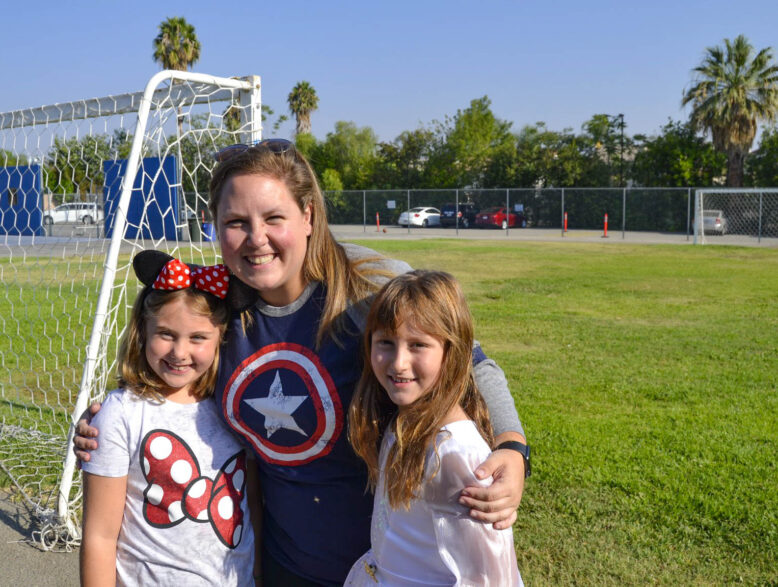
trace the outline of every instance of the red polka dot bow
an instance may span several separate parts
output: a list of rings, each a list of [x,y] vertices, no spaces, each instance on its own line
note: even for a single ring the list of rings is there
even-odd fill
[[[199,464],[193,452],[183,439],[169,431],[157,429],[147,434],[143,440],[141,448],[143,473],[148,483],[144,493],[143,516],[151,526],[162,528],[172,527],[186,519],[201,523],[210,522],[212,528],[222,543],[229,548],[235,548],[240,542],[244,527],[243,512],[240,506],[245,492],[246,478],[246,458],[245,451],[238,452],[226,461],[213,480],[201,474]]]
[[[162,269],[152,285],[153,289],[162,290],[177,290],[192,287],[212,294],[222,299],[226,298],[229,282],[229,273],[225,265],[221,264],[210,266],[190,268],[187,264],[177,259],[170,259]]]

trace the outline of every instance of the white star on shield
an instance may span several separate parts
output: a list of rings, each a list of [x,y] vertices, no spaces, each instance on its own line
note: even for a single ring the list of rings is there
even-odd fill
[[[266,433],[268,438],[279,429],[283,428],[295,431],[305,436],[308,436],[297,424],[292,415],[308,396],[285,396],[283,390],[278,370],[275,375],[268,396],[264,398],[248,399],[244,401],[251,407],[264,416]]]

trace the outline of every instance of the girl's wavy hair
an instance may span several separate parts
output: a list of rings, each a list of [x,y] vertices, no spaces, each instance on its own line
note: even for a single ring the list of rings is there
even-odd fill
[[[445,272],[416,270],[391,279],[378,293],[369,312],[364,338],[364,368],[349,409],[349,438],[355,451],[367,464],[370,488],[375,489],[379,473],[379,449],[384,430],[389,426],[397,440],[388,453],[385,468],[386,492],[391,506],[408,508],[425,480],[425,455],[428,447],[433,446],[437,458],[437,447],[434,443],[443,421],[454,406],[459,405],[475,423],[483,437],[491,446],[493,438],[486,405],[475,385],[472,361],[473,337],[473,323],[463,292],[455,279]],[[444,353],[440,373],[428,392],[400,412],[391,401],[371,369],[372,334],[378,330],[394,335],[403,322],[443,343]],[[440,465],[439,457],[432,474],[436,475]]]
[[[149,284],[141,292],[135,300],[127,332],[121,343],[118,358],[118,382],[121,387],[132,390],[137,395],[163,401],[165,384],[156,374],[148,363],[145,352],[146,338],[146,327],[148,320],[156,316],[164,306],[179,299],[184,299],[192,313],[210,318],[218,326],[220,339],[212,365],[193,383],[189,393],[198,399],[203,399],[210,396],[214,389],[218,370],[220,342],[226,330],[229,313],[227,303],[206,292],[190,288],[173,291],[154,290]]]
[[[317,333],[316,343],[320,346],[326,336],[330,335],[337,342],[339,333],[345,330],[344,313],[349,304],[361,301],[376,291],[377,287],[369,278],[375,275],[391,277],[386,271],[364,266],[378,259],[372,258],[351,261],[342,246],[337,243],[329,228],[326,213],[326,204],[314,172],[308,161],[293,147],[283,152],[277,152],[261,147],[252,147],[234,155],[220,163],[214,170],[210,184],[210,194],[209,209],[218,226],[218,210],[224,187],[231,177],[244,174],[254,174],[273,178],[284,183],[302,212],[310,205],[312,230],[308,240],[303,269],[305,283],[322,282],[327,286],[327,295]],[[244,327],[247,322],[244,313]]]

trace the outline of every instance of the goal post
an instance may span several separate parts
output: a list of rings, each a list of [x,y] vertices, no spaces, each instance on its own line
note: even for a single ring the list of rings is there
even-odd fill
[[[778,188],[712,188],[695,190],[694,237],[694,244],[730,242],[747,244],[752,241],[761,244],[763,239],[775,239],[778,245]]]
[[[7,340],[0,342],[0,489],[6,486],[37,515],[40,526],[35,534],[45,548],[68,548],[80,539],[80,482],[70,445],[76,420],[93,399],[98,399],[115,386],[115,358],[138,286],[131,269],[131,255],[144,248],[156,248],[191,261],[211,264],[219,255],[207,206],[209,176],[215,164],[214,153],[224,146],[238,142],[252,144],[261,139],[261,86],[259,77],[227,78],[180,71],[161,71],[151,78],[144,91],[0,113],[0,267],[4,288],[0,293],[0,324]]]

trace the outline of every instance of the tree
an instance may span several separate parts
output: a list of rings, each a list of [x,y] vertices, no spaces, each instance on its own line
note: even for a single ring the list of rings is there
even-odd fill
[[[422,128],[411,131],[403,131],[392,143],[379,143],[377,158],[373,181],[374,185],[383,189],[414,189],[426,187],[425,180],[426,165],[433,147],[434,134],[431,130]]]
[[[338,121],[335,125],[335,130],[327,134],[325,141],[316,148],[316,155],[313,162],[314,167],[318,174],[319,178],[323,178],[326,169],[336,170],[341,180],[343,188],[347,190],[372,188],[371,180],[377,160],[377,138],[373,130],[369,127],[357,127],[354,122]]]
[[[56,194],[78,194],[82,199],[88,194],[97,194],[104,186],[103,161],[125,158],[129,155],[132,137],[124,131],[117,129],[112,136],[104,134],[85,136],[81,139],[74,137],[67,139],[55,137],[52,145],[44,160],[44,180],[47,191]]]
[[[746,167],[746,180],[749,185],[756,187],[765,187],[778,186],[778,127],[773,126],[763,131],[761,136],[759,148],[749,156]]]
[[[237,97],[224,111],[222,115],[225,128],[232,133],[237,133],[241,128],[241,113],[242,109],[239,103],[239,99]],[[275,111],[268,104],[261,104],[261,119],[262,123],[267,122],[270,117],[275,115]],[[277,133],[281,125],[289,119],[285,114],[280,114],[272,123],[272,127],[273,133]]]
[[[159,32],[153,43],[153,60],[161,65],[162,69],[170,69],[180,71],[187,71],[189,67],[199,60],[201,47],[196,35],[194,26],[190,24],[182,17],[170,17],[159,24]],[[177,124],[179,137],[183,136],[183,119],[180,106],[178,106]]]
[[[701,187],[713,185],[714,179],[722,175],[726,162],[725,155],[715,150],[712,144],[696,134],[690,123],[675,122],[670,119],[658,136],[652,137],[637,136],[638,144],[632,168],[631,176],[638,185],[649,187]]]
[[[153,60],[161,65],[163,69],[168,69],[180,71],[186,71],[199,60],[201,47],[196,35],[194,26],[190,24],[182,17],[170,17],[159,24],[159,33],[153,42]]]
[[[442,188],[464,186],[485,187],[486,174],[494,154],[506,145],[511,145],[514,139],[510,132],[511,123],[497,118],[491,110],[491,102],[487,95],[470,101],[470,106],[463,110],[458,110],[454,117],[437,123],[435,132],[437,139],[431,154],[427,172],[429,186]]]
[[[294,86],[287,99],[290,110],[296,119],[296,134],[310,133],[311,129],[310,114],[318,108],[318,97],[314,88],[306,81],[300,81]]]
[[[694,128],[710,132],[716,149],[725,153],[727,157],[727,186],[742,187],[744,162],[755,137],[758,121],[773,121],[778,111],[778,67],[773,63],[771,47],[765,48],[754,55],[754,48],[742,34],[733,41],[724,38],[724,46],[709,47],[701,64],[692,70],[695,75],[694,85],[683,96],[682,105],[692,104],[691,122]]]

